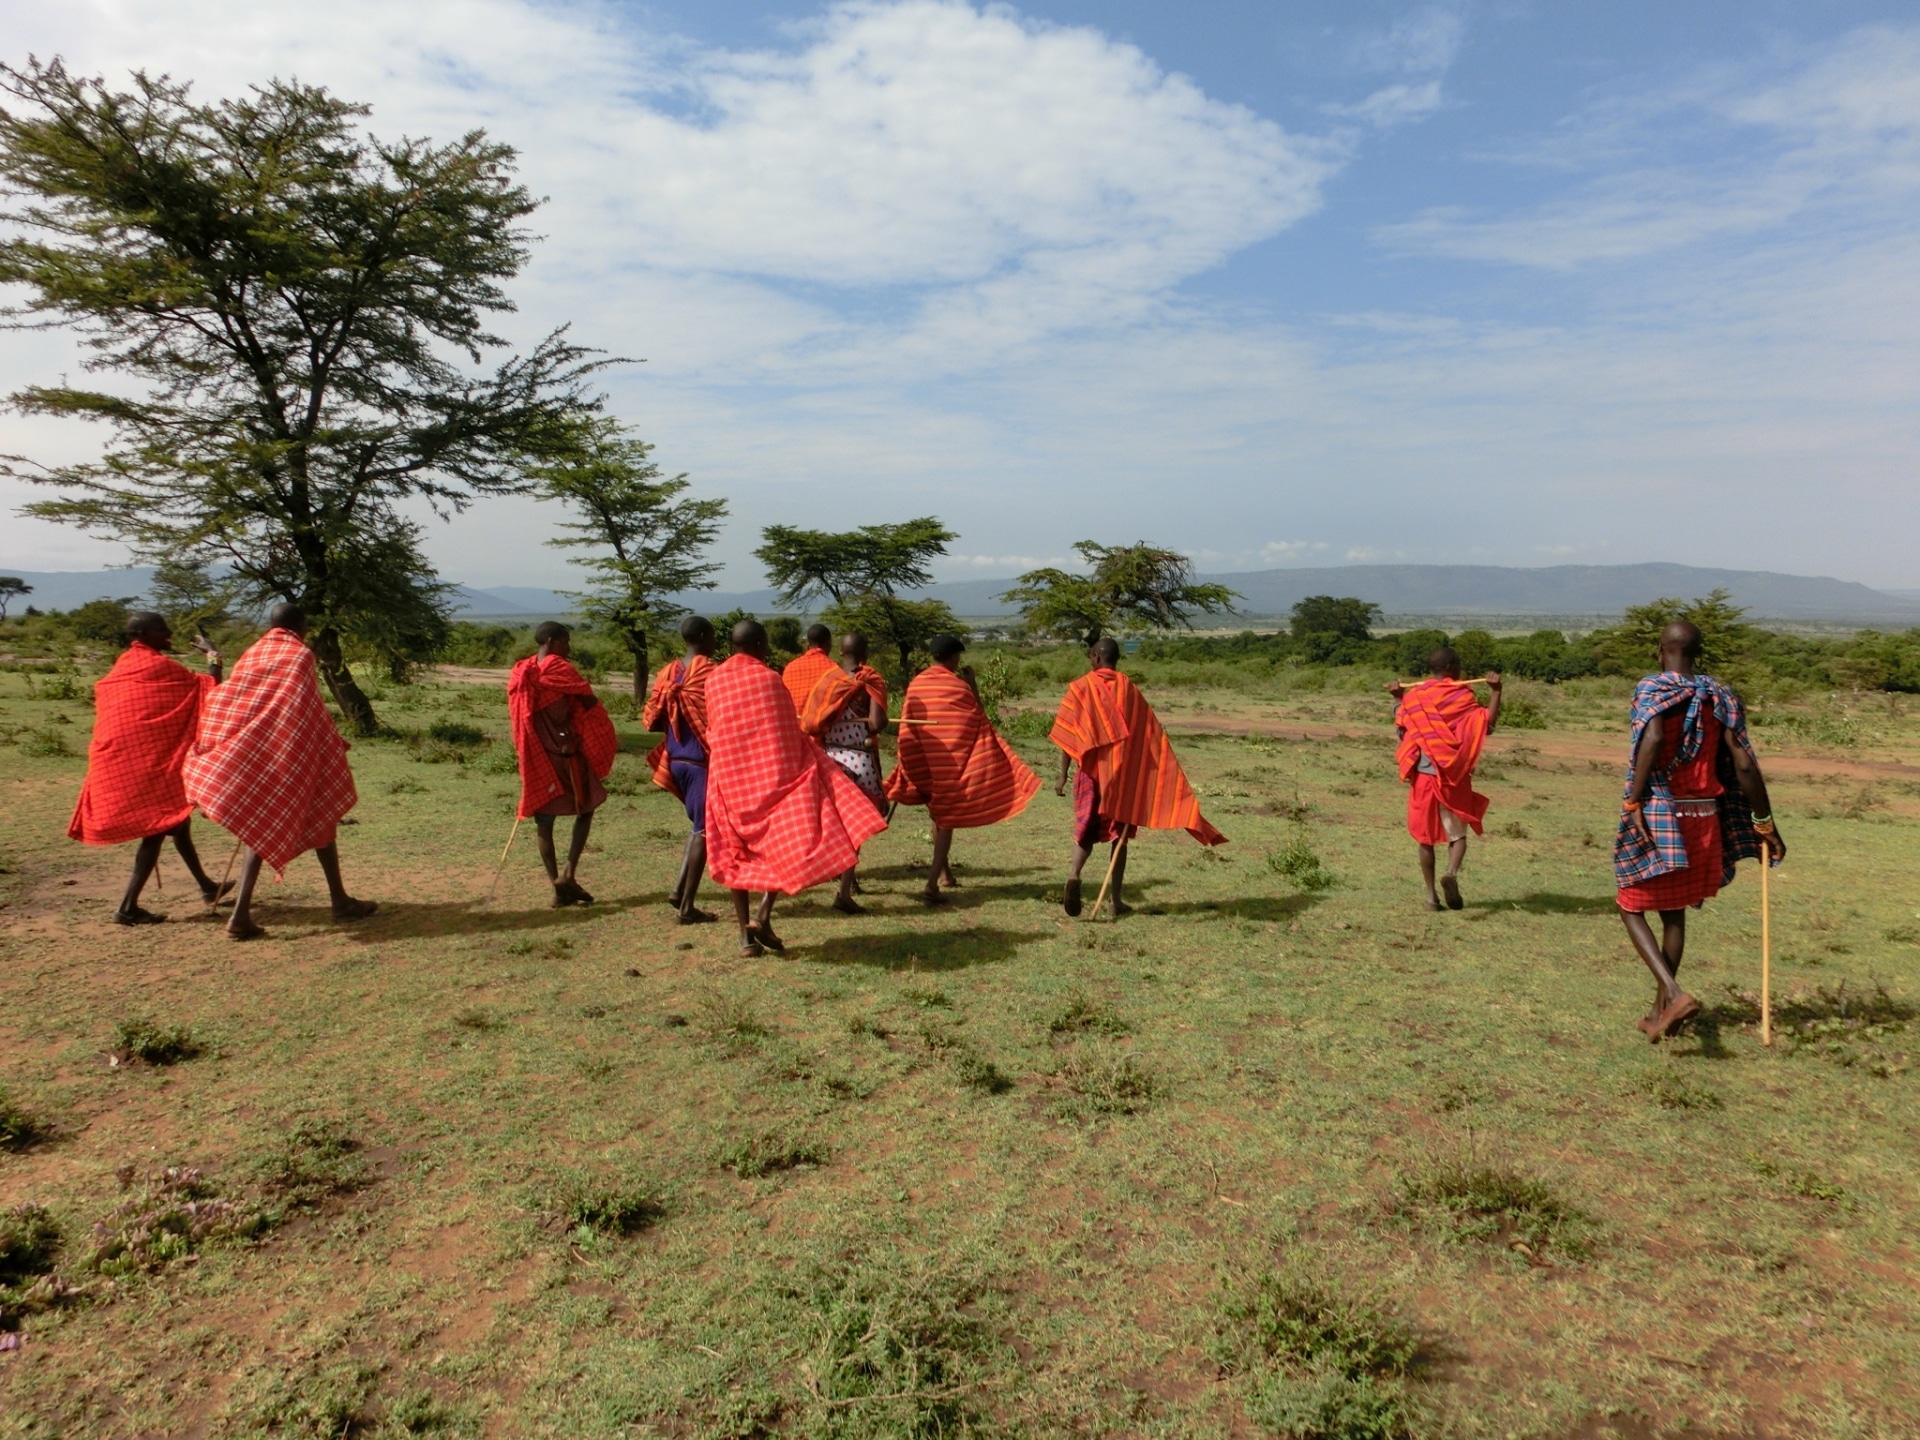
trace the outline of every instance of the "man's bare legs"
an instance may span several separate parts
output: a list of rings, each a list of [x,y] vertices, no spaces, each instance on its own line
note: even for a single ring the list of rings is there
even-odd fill
[[[1082,907],[1082,872],[1095,847],[1076,844],[1065,894],[1065,912],[1071,916],[1080,915]],[[1110,891],[1115,917],[1131,913],[1131,908],[1123,904],[1120,897],[1126,869],[1127,859],[1123,840],[1115,840],[1112,844],[1112,877]]]
[[[695,902],[706,863],[706,840],[703,832],[695,831],[690,833],[683,855],[683,865],[669,901],[677,911],[677,922],[681,924],[708,923],[715,921],[718,916],[697,908]]]
[[[377,909],[376,902],[355,899],[346,891],[342,879],[337,844],[332,842],[314,850],[328,886],[332,915],[336,921],[350,921],[372,915]],[[230,938],[247,940],[266,933],[251,920],[251,902],[262,868],[262,857],[249,846],[243,858],[234,911],[226,928]]]
[[[1663,934],[1657,943],[1645,914],[1622,911],[1622,917],[1635,950],[1654,976],[1657,986],[1653,1010],[1639,1025],[1656,1042],[1673,1025],[1698,1009],[1698,1002],[1679,987],[1676,978],[1685,948],[1685,909],[1660,912]]]
[[[750,919],[749,912],[750,895],[746,890],[735,889],[731,891],[737,924],[740,930],[742,956],[760,956],[766,948],[779,952],[784,950],[784,945],[771,929],[771,918],[775,897],[774,892],[767,892],[762,895],[756,914]]]
[[[159,922],[163,917],[145,910],[139,904],[140,895],[156,868],[165,838],[172,838],[177,852],[200,890],[206,903],[213,904],[222,890],[204,871],[191,835],[191,820],[184,820],[170,830],[142,838],[137,847],[128,886],[114,915],[117,923],[133,925]]]
[[[950,856],[954,830],[936,825],[933,829],[933,852],[927,881],[922,897],[925,902],[931,904],[944,903],[944,898],[940,893],[941,884],[953,889],[958,884],[951,871]]]
[[[555,892],[553,907],[558,908],[572,904],[591,904],[592,896],[579,886],[575,878],[578,864],[583,853],[592,824],[593,812],[589,811],[575,815],[564,872],[559,866],[553,834],[555,816],[536,815],[537,838],[540,856]]]

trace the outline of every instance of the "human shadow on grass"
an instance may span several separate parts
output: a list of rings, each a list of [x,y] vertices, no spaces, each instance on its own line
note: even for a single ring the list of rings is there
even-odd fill
[[[1049,897],[1045,886],[1037,882],[1022,884],[976,885],[964,880],[960,888],[940,890],[943,903],[929,907],[921,898],[924,888],[924,879],[912,886],[882,891],[866,887],[859,899],[869,913],[934,913],[975,909],[993,901],[1024,901],[1047,900],[1058,905],[1057,893]],[[830,916],[835,913],[830,901],[808,898],[782,905],[782,914],[815,918]],[[863,880],[874,878],[863,874]]]
[[[924,932],[898,931],[887,933],[838,936],[815,945],[790,945],[788,957],[819,963],[863,966],[888,970],[947,971],[1008,962],[1022,946],[1049,938],[1048,932],[1026,932],[983,926],[949,931]]]
[[[1587,916],[1617,913],[1618,906],[1612,897],[1571,895],[1553,892],[1532,892],[1516,898],[1508,897],[1469,900],[1464,908],[1469,911],[1497,912],[1515,910],[1532,915],[1570,915]]]
[[[963,887],[970,885],[974,878],[1005,878],[1048,873],[1046,867],[1038,866],[1006,867],[979,866],[962,863],[957,868]],[[892,864],[892,865],[862,867],[860,873],[862,880],[890,881],[909,880],[924,884],[929,865]]]
[[[1206,916],[1266,922],[1276,922],[1296,919],[1321,903],[1324,897],[1316,894],[1301,893],[1286,896],[1244,897],[1214,901],[1145,902],[1135,907],[1137,914],[1159,916]],[[1136,889],[1130,882],[1126,890],[1130,896]]]
[[[477,901],[411,902],[382,900],[380,910],[368,919],[336,927],[344,934],[367,943],[450,935],[480,935],[576,926],[666,902],[664,891],[646,894],[597,899],[592,906],[528,909],[511,909],[499,903],[484,907]],[[315,931],[334,926],[325,907],[310,907],[316,921],[308,922]],[[262,923],[272,928],[271,911],[262,914]],[[301,923],[289,914],[283,923]]]

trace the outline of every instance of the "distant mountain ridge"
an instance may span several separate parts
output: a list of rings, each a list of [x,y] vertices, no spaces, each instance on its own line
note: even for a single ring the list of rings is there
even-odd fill
[[[1832,578],[1651,563],[1638,565],[1519,567],[1444,565],[1361,565],[1279,569],[1203,576],[1240,592],[1242,614],[1260,617],[1283,616],[1299,600],[1315,593],[1358,597],[1378,604],[1386,614],[1402,616],[1608,616],[1663,596],[1693,598],[1723,587],[1757,619],[1876,626],[1920,626],[1920,590],[1882,590]],[[11,571],[35,589],[14,606],[67,609],[97,598],[144,597],[152,581],[150,567],[88,571],[46,572]],[[457,616],[523,620],[568,614],[572,603],[553,589],[505,585],[482,588],[456,585],[453,596]],[[1014,582],[1007,578],[938,583],[921,594],[945,601],[962,617],[995,618],[1013,613],[997,596]],[[711,614],[741,608],[761,614],[778,613],[773,590],[703,592],[679,597],[682,602]]]

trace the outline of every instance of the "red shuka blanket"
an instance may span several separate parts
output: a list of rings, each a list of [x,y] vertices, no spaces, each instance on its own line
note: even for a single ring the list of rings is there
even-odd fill
[[[908,684],[903,701],[896,767],[886,785],[888,799],[906,805],[927,805],[933,824],[947,829],[976,828],[1007,820],[1024,811],[1042,782],[993,728],[974,690],[958,673],[936,664],[923,671]]]
[[[696,655],[666,663],[654,676],[643,713],[643,725],[649,730],[664,733],[674,724],[692,732],[705,746],[707,733],[706,681],[716,667],[708,656]],[[671,774],[671,758],[664,740],[647,754],[646,761],[655,785],[684,800]]]
[[[1488,732],[1488,710],[1480,704],[1470,684],[1441,676],[1421,682],[1404,692],[1396,712],[1395,724],[1406,731],[1395,754],[1402,781],[1413,784],[1422,751],[1429,757],[1437,772],[1439,799],[1444,806],[1468,821],[1478,834],[1490,801],[1473,790],[1471,780]]]
[[[1203,845],[1223,844],[1227,838],[1206,821],[1160,722],[1132,680],[1116,670],[1096,669],[1071,682],[1057,713],[1049,738],[1091,775],[1098,788],[1100,816],[1108,821],[1157,829],[1184,829]]]
[[[810,648],[787,663],[782,672],[782,680],[792,696],[796,715],[802,713],[820,678],[829,672],[839,669],[836,661],[822,649]]]
[[[781,677],[756,658],[737,653],[713,671],[707,683],[709,761],[706,818],[709,871],[716,881],[729,888],[794,894],[839,875],[856,861],[860,845],[887,827],[871,799],[799,727]]]
[[[593,687],[569,660],[552,654],[531,656],[512,667],[507,685],[510,722],[522,780],[518,817],[529,818],[566,788],[545,748],[539,741],[533,722],[535,713],[564,699],[571,700],[571,726],[581,738],[581,752],[596,776],[606,779],[617,755],[617,736],[604,705],[595,703]]]
[[[800,715],[800,726],[808,734],[819,738],[834,722],[863,689],[886,712],[888,691],[884,677],[869,665],[862,664],[856,671],[849,673],[837,665],[820,675]]]
[[[349,747],[336,729],[320,695],[315,658],[295,633],[274,627],[239,657],[230,676],[205,699],[195,741],[183,769],[186,795],[216,823],[231,831],[279,873],[298,854],[333,842],[338,821],[358,800],[346,756]]]
[[[94,686],[95,720],[89,751],[89,768],[68,827],[69,837],[92,845],[111,845],[166,832],[190,816],[193,807],[185,792],[181,769],[194,739],[202,705],[215,682],[143,643],[134,642]]]

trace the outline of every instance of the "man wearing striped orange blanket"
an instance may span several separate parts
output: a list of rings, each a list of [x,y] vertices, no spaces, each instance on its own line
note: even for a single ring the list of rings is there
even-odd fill
[[[1429,678],[1416,683],[1395,681],[1387,689],[1398,703],[1395,720],[1399,743],[1396,757],[1401,779],[1410,786],[1406,824],[1419,849],[1421,873],[1427,890],[1427,909],[1437,911],[1443,908],[1436,886],[1436,847],[1446,845],[1449,865],[1438,881],[1447,909],[1464,908],[1458,877],[1466,855],[1468,830],[1483,834],[1483,820],[1490,801],[1472,788],[1473,775],[1485,741],[1496,725],[1502,698],[1502,677],[1490,671],[1484,679],[1492,694],[1489,704],[1482,706],[1470,683],[1459,679],[1460,659],[1453,649],[1441,646],[1429,658]]]
[[[1077,916],[1082,910],[1081,879],[1083,867],[1097,845],[1104,842],[1113,846],[1109,871],[1113,913],[1116,918],[1132,911],[1120,898],[1126,867],[1126,844],[1140,828],[1183,829],[1207,847],[1224,843],[1226,838],[1206,821],[1160,723],[1137,686],[1117,669],[1120,647],[1112,637],[1101,637],[1089,650],[1090,670],[1067,688],[1049,737],[1064,754],[1056,794],[1064,795],[1070,774],[1074,781],[1075,849],[1063,899],[1067,915]]]

